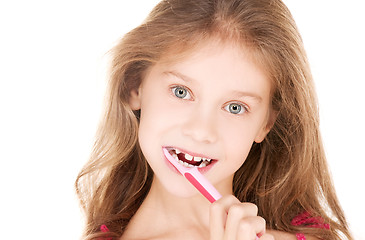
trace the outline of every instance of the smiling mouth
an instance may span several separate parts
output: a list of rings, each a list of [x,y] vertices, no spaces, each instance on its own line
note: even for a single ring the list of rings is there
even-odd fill
[[[203,168],[209,165],[214,161],[216,161],[216,160],[203,157],[195,156],[193,156],[187,153],[185,153],[178,149],[174,148],[167,148],[167,149],[171,155],[172,156],[176,159],[178,163],[185,167],[188,167],[193,168],[191,167]]]

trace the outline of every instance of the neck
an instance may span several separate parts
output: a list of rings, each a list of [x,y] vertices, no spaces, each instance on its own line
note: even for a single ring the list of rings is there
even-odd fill
[[[158,235],[170,233],[174,230],[199,229],[203,231],[209,230],[209,208],[211,204],[205,197],[197,191],[196,194],[190,197],[184,197],[177,196],[167,191],[158,179],[154,176],[150,191],[139,209],[128,226],[128,229],[132,232],[143,229],[143,232],[154,232]],[[223,195],[232,194],[231,187],[225,187],[223,188],[218,188]]]
[[[210,202],[206,199],[198,192],[194,195],[190,197],[182,197],[174,195],[169,192],[165,190],[164,186],[160,183],[158,179],[154,178],[150,191],[142,205],[140,210],[149,210],[154,212],[159,215],[169,223],[172,221],[177,224],[183,225],[188,224],[198,223],[201,225],[209,225],[209,210]]]

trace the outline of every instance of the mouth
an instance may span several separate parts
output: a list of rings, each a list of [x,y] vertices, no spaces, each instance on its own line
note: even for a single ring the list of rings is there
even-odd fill
[[[194,167],[200,168],[204,168],[208,166],[218,160],[208,158],[201,156],[194,156],[184,152],[176,148],[170,147],[168,148],[166,148],[171,155],[172,156],[175,158],[178,163],[185,167],[191,168]]]

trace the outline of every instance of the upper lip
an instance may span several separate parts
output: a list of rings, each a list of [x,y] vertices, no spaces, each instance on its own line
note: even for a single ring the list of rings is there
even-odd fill
[[[173,149],[177,149],[182,152],[185,153],[189,154],[190,155],[195,157],[199,157],[213,160],[217,160],[217,159],[210,156],[206,155],[191,151],[187,150],[183,148],[172,146],[165,146],[164,148],[168,149],[166,150]]]

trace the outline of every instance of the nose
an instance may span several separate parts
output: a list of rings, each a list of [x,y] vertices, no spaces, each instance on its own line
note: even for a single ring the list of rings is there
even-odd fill
[[[192,138],[195,142],[204,143],[213,143],[217,141],[217,130],[216,117],[214,113],[214,110],[210,110],[206,108],[197,106],[197,107],[192,110],[185,120],[182,127],[183,135]]]

